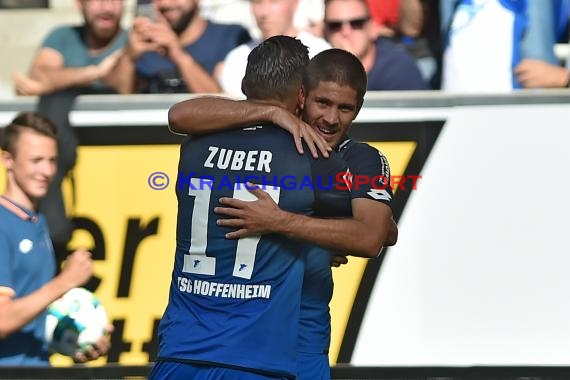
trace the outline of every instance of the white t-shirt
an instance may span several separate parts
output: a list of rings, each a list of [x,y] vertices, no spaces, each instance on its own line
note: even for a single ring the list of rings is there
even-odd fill
[[[509,92],[518,85],[514,82],[513,69],[520,59],[521,49],[520,45],[524,27],[522,20],[523,15],[514,8],[520,0],[462,0],[459,5],[454,16],[448,36],[449,40],[444,53],[442,87],[443,91],[458,93],[500,93]],[[507,6],[512,4],[510,10]]]
[[[224,61],[222,70],[220,76],[220,84],[224,92],[229,95],[242,97],[244,96],[241,90],[241,83],[246,71],[247,61],[248,56],[254,47],[258,45],[261,41],[254,41],[238,46],[229,52]],[[308,32],[302,31],[296,36],[303,44],[309,48],[309,55],[311,58],[318,53],[332,47],[323,39],[313,35]]]

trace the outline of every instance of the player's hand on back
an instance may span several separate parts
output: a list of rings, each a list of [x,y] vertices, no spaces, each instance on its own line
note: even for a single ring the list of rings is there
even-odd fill
[[[221,206],[215,207],[214,212],[221,216],[217,221],[218,226],[235,228],[236,230],[226,234],[226,238],[231,239],[236,239],[249,236],[260,235],[272,232],[277,232],[279,229],[279,223],[286,223],[287,213],[280,209],[270,195],[254,184],[248,182],[247,187],[250,192],[258,198],[256,201],[245,201],[233,198],[222,197],[219,201]]]
[[[91,256],[91,253],[85,250],[77,250],[68,256],[63,267],[61,272],[58,277],[69,287],[69,289],[81,286],[87,282],[91,277],[93,273],[93,264]]]
[[[280,107],[275,107],[271,113],[271,119],[273,123],[292,134],[298,152],[302,154],[304,153],[302,141],[306,143],[313,157],[318,159],[319,153],[325,157],[329,157],[329,152],[332,150],[324,138],[317,134],[311,126],[300,119],[299,117]]]

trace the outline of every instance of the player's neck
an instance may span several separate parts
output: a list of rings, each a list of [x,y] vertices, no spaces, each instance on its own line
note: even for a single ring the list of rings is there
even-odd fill
[[[295,101],[288,102],[284,101],[274,100],[249,99],[247,100],[254,100],[258,103],[262,103],[267,105],[271,105],[286,109],[288,111],[294,114],[296,114],[298,103]]]
[[[5,193],[3,195],[4,198],[17,205],[25,208],[32,211],[36,211],[39,201],[35,200],[30,197],[20,188],[9,184],[6,189]]]
[[[207,26],[207,21],[203,18],[199,16],[195,16],[195,17],[189,24],[183,32],[179,34],[180,43],[184,46],[190,45],[199,39],[203,34]]]

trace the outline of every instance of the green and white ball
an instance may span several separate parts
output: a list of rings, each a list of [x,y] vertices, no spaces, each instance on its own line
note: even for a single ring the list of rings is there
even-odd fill
[[[74,288],[69,291],[63,296],[51,304],[48,308],[47,313],[45,334],[49,347],[50,351],[73,357],[76,352],[85,350],[89,346],[94,344],[105,335],[107,326],[109,325],[107,313],[103,306],[95,295],[87,289],[81,288]]]

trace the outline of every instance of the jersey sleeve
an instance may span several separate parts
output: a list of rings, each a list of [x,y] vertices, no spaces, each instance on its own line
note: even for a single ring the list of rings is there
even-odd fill
[[[10,243],[8,236],[5,232],[0,232],[0,252],[3,252],[0,255],[0,294],[7,294],[13,297],[13,278],[11,269],[12,267],[11,261],[12,255],[14,248]]]
[[[337,153],[331,152],[330,158],[321,158],[315,159],[311,158],[312,182],[314,188],[315,198],[314,211],[316,216],[327,217],[339,217],[352,215],[350,190],[350,186],[347,182],[348,165]]]
[[[53,29],[43,41],[41,45],[42,48],[50,48],[60,52],[64,50],[65,46],[66,38],[70,33],[68,27],[60,27]]]
[[[352,199],[361,198],[365,198],[377,201],[386,204],[390,207],[393,197],[390,176],[390,169],[388,161],[384,154],[376,149],[364,143],[360,143],[353,147],[349,155],[345,158],[350,164],[350,169],[351,195]]]

